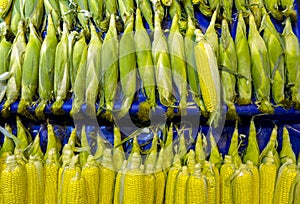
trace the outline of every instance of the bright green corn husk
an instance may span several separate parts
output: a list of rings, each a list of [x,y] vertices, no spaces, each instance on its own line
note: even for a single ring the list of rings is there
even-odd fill
[[[158,155],[157,147],[158,143],[158,137],[157,133],[154,133],[153,140],[152,138],[151,148],[149,150],[149,154],[147,154],[144,164],[147,168],[148,165],[154,166],[156,163]]]
[[[44,110],[48,102],[53,99],[54,77],[54,73],[55,57],[56,47],[58,43],[58,40],[56,36],[56,32],[54,23],[53,23],[51,15],[48,15],[48,19],[47,34],[44,40],[43,41],[40,52],[39,69],[39,85],[38,89],[40,100],[41,100],[35,111],[36,116],[40,119],[45,119]]]
[[[70,86],[70,64],[68,51],[68,47],[69,41],[68,43],[69,32],[67,27],[67,23],[64,23],[63,33],[60,42],[57,44],[55,57],[54,76],[54,95],[56,100],[54,104],[52,106],[52,110],[54,114],[58,115],[63,113],[63,111],[61,110],[63,103],[67,96]]]
[[[246,163],[249,159],[254,165],[258,166],[260,162],[259,160],[260,150],[257,142],[255,125],[253,120],[251,120],[250,124],[248,140],[248,144],[243,157],[243,162]]]
[[[18,27],[18,32],[16,37],[11,48],[11,55],[9,67],[9,72],[12,73],[7,83],[6,98],[5,104],[3,105],[2,112],[3,116],[8,116],[9,114],[10,109],[10,105],[15,102],[18,98],[20,94],[21,89],[22,77],[22,70],[24,59],[24,55],[26,48],[26,42],[24,30],[24,22],[20,20]]]
[[[148,1],[150,0],[136,0],[136,4],[138,9],[140,9],[140,11],[145,19],[147,23],[148,24],[150,29],[153,30],[154,26],[153,25],[153,14],[150,2]],[[136,12],[137,14],[137,9]]]
[[[126,158],[125,157],[124,151],[121,141],[122,143],[121,137],[121,133],[118,127],[115,126],[114,129],[114,141],[113,156],[112,154],[113,160],[113,165],[114,169],[118,171],[121,167],[123,162]]]
[[[296,21],[297,17],[297,11],[295,9],[294,4],[295,6],[295,1],[293,0],[280,0],[279,3],[281,6],[283,10],[283,14],[287,17],[289,17],[295,21]]]
[[[237,73],[242,76],[237,79],[237,86],[238,94],[237,103],[240,105],[246,105],[251,103],[252,92],[251,73],[251,59],[249,47],[247,39],[246,29],[246,25],[242,13],[240,13],[238,17],[238,21],[236,34],[235,39],[235,44],[237,59]]]
[[[129,20],[130,22],[131,17],[134,12],[134,0],[118,0],[118,3],[120,16],[123,20],[124,23],[127,24],[127,20]]]
[[[44,0],[45,13],[47,16],[51,15],[54,26],[56,31],[59,29],[60,29],[60,21],[61,15],[59,5],[59,1],[57,0]],[[48,21],[49,21],[49,17],[48,16]],[[49,22],[48,23],[49,26]]]
[[[9,70],[9,66],[11,54],[11,50],[12,44],[7,38],[6,31],[5,31],[2,36],[0,34],[0,51],[1,49],[0,56],[0,102],[2,101],[5,95],[7,87],[7,80],[10,76]]]
[[[136,61],[135,45],[133,29],[134,27],[134,18],[133,13],[127,21],[125,26],[125,30],[122,36],[120,41],[119,54],[119,62],[120,76],[120,80],[122,88],[123,96],[122,103],[122,107],[118,113],[118,116],[121,117],[125,116],[128,112],[134,99],[136,88],[137,78],[136,69],[137,59]]]
[[[22,3],[24,14],[25,19],[28,19],[33,24],[36,29],[39,29],[43,21],[44,15],[44,0],[23,0]]]
[[[176,13],[173,19],[168,40],[168,44],[170,56],[172,73],[173,80],[176,85],[178,91],[180,104],[178,105],[181,109],[182,113],[184,113],[187,106],[187,74],[185,56],[184,37],[180,34],[178,22],[179,24],[179,17]]]
[[[26,154],[25,155],[39,156],[37,157],[42,158],[44,157],[44,154],[42,150],[41,151],[40,140],[39,132],[35,137],[34,141],[33,142],[28,150],[26,150]]]
[[[252,76],[254,88],[255,96],[257,101],[256,102],[259,106],[259,110],[264,113],[272,114],[275,111],[270,102],[270,94],[271,90],[270,83],[270,64],[267,47],[263,39],[259,34],[256,27],[254,16],[251,13],[249,23],[250,24],[248,40],[250,50],[251,58],[251,62]]]
[[[118,83],[118,76],[119,68],[118,70],[119,54],[119,44],[116,27],[116,21],[115,16],[113,13],[110,18],[110,24],[109,29],[105,37],[102,48],[102,73],[101,75],[104,81],[104,95],[106,107],[106,109],[110,111],[113,110],[114,104],[114,98],[116,94]]]
[[[99,87],[103,88],[103,84],[98,84],[100,83],[101,67],[101,59],[102,45],[102,41],[93,25],[90,26],[91,32],[91,39],[88,46],[87,62],[86,67],[86,81],[85,88],[86,90],[85,95],[86,111],[87,115],[91,116],[92,117],[96,116],[96,111],[95,104],[99,91]]]
[[[100,23],[103,19],[104,2],[103,0],[102,0],[88,0],[89,11],[92,13],[92,17],[97,27],[101,26],[100,25]]]
[[[284,55],[286,70],[286,78],[288,88],[290,89],[291,99],[297,109],[299,109],[300,107],[300,84],[298,78],[299,80],[300,72],[300,54],[299,41],[297,37],[294,33],[292,29],[291,20],[289,17],[286,21],[284,30],[282,34],[283,35],[284,45],[285,46]]]
[[[173,125],[172,123],[168,129],[166,126],[165,131],[165,139],[164,137],[165,142],[163,146],[165,152],[167,152],[163,155],[164,157],[164,164],[167,169],[169,169],[172,165],[173,160],[174,156],[173,148]]]
[[[215,24],[218,13],[218,10],[215,10],[210,21],[210,23],[205,33],[205,38],[209,41],[213,48],[216,55],[217,59],[219,58],[219,40],[218,35],[215,28]]]
[[[50,151],[54,151],[51,149],[55,149],[57,153],[55,156],[56,156],[56,161],[58,161],[60,148],[58,147],[59,143],[57,138],[54,132],[53,126],[50,124],[48,124],[47,127],[48,132],[47,143],[47,147],[46,151],[44,155],[44,161],[46,161],[48,157]]]
[[[155,16],[154,40],[152,44],[152,55],[155,67],[155,71],[156,83],[158,91],[159,97],[161,103],[166,106],[170,106],[173,104],[172,87],[172,76],[171,65],[167,41],[161,29],[159,13],[156,13]]]
[[[23,14],[21,14],[21,8],[20,10],[21,0],[15,0],[12,6],[13,6],[13,8],[11,20],[11,27],[10,25],[12,32],[16,35],[18,31],[19,20],[20,21]]]
[[[272,16],[278,20],[282,20],[283,16],[280,10],[279,9],[279,5],[280,1],[276,0],[264,0],[264,5],[267,10]]]
[[[71,115],[75,116],[80,111],[81,107],[84,103],[85,102],[86,76],[87,67],[86,66],[87,62],[88,44],[87,46],[86,41],[85,34],[83,33],[78,41],[74,46],[74,50],[81,50],[81,52],[77,52],[81,54],[81,56],[77,56],[78,57],[80,57],[80,61],[78,65],[78,69],[75,68],[73,63],[73,71],[75,71],[76,75],[75,82],[74,80],[74,84],[72,87],[74,96],[73,101],[72,108],[70,114]],[[79,45],[80,49],[75,45],[80,43],[83,46]],[[73,62],[75,62],[74,57],[77,57],[73,53]]]
[[[272,22],[268,14],[266,12],[262,20],[261,30],[262,28],[264,32],[263,34],[263,38],[266,44],[268,51],[271,69],[271,78],[272,88],[271,86],[272,93],[272,97],[274,101],[277,105],[281,105],[284,103],[285,99],[285,79],[284,56],[284,43],[280,35],[277,31]]]
[[[117,0],[108,0],[110,1],[105,1],[105,13],[107,18],[110,18],[112,14],[116,15],[118,12],[118,7]]]
[[[279,154],[281,162],[281,164],[284,164],[288,159],[292,160],[293,163],[296,163],[296,157],[294,152],[293,151],[288,130],[286,127],[287,126],[284,126],[282,136],[282,148]]]
[[[248,4],[255,20],[256,26],[259,27],[261,22],[262,14],[262,10],[261,10],[264,4],[263,5],[263,0],[248,0]]]
[[[232,158],[232,162],[238,167],[239,167],[241,163],[242,165],[242,161],[239,155],[239,137],[238,126],[238,122],[236,122],[236,125],[233,133],[231,138],[230,145],[227,155],[231,156]]]
[[[223,1],[222,5],[223,9],[223,16],[228,22],[232,22],[232,14],[233,2],[234,4],[233,0],[223,0],[222,3]]]
[[[28,131],[22,123],[22,122],[18,116],[16,121],[17,125],[17,137],[20,141],[20,147],[19,145],[18,149],[26,150],[24,149],[28,146],[32,139],[31,136],[30,132]]]
[[[29,113],[26,111],[26,107],[28,107],[33,102],[37,87],[38,87],[39,60],[40,52],[42,42],[35,29],[33,24],[30,21],[30,32],[29,39],[28,43],[26,47],[23,66],[22,69],[22,87],[21,98],[20,103],[18,107],[18,113],[23,115],[28,116]]]
[[[63,22],[66,24],[68,30],[72,30],[74,25],[75,13],[75,12],[71,6],[74,4],[71,5],[68,0],[58,0],[59,4],[60,11]]]
[[[237,73],[237,56],[235,48],[235,44],[230,34],[229,26],[228,25],[227,21],[223,18],[222,25],[222,34],[220,40],[220,57],[221,73],[220,72],[223,87],[224,93],[225,102],[228,108],[227,114],[227,118],[232,119],[236,119],[238,118],[235,107],[234,102],[235,102],[236,94],[235,88],[236,86],[236,78],[234,74],[235,73]]]
[[[2,165],[3,157],[7,155],[4,154],[8,152],[10,153],[13,153],[15,148],[15,145],[13,139],[12,139],[6,135],[4,133],[4,140],[2,146],[0,150],[0,163],[1,161],[0,165]],[[7,123],[5,126],[5,130],[6,130],[11,133],[12,132],[11,128]]]
[[[177,17],[180,21],[181,15],[181,6],[179,1],[177,0],[172,0],[172,3],[170,7],[169,8],[169,13],[172,20],[174,19],[175,15],[177,15]]]
[[[88,29],[88,17],[86,17],[86,12],[88,12],[88,0],[74,0],[74,3],[76,3],[78,7],[77,8],[77,17],[83,29],[87,31]]]
[[[247,7],[247,0],[236,0],[234,1],[235,5],[235,9],[236,8],[238,12],[242,13],[244,17],[248,12],[247,9],[246,5]]]
[[[147,32],[144,27],[140,9],[138,7],[136,10],[135,31],[136,30],[134,37],[137,63],[140,78],[142,82],[142,86],[147,97],[147,101],[152,109],[156,104],[155,91],[155,82],[154,69],[151,51],[151,43],[150,38]]]

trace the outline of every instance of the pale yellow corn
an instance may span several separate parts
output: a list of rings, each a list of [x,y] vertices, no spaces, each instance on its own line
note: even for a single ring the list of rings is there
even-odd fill
[[[144,203],[154,203],[155,193],[155,179],[153,170],[153,166],[152,164],[148,164],[146,167],[145,171],[144,182]]]
[[[233,175],[235,171],[235,167],[232,162],[231,156],[227,156],[226,154],[224,162],[220,170],[220,189],[221,203],[231,203],[233,202],[232,193],[232,189],[231,182],[228,182],[228,179]]]
[[[156,167],[156,171],[154,175],[155,177],[155,190],[156,194],[155,195],[155,203],[158,204],[163,204],[164,202],[164,195],[166,179],[166,176],[164,172],[161,168],[162,167]]]
[[[55,204],[57,203],[58,177],[59,164],[55,162],[54,155],[55,154],[50,152],[55,152],[57,150],[53,149],[49,152],[49,155],[44,166],[44,175],[45,189],[44,200],[44,204]]]
[[[87,203],[86,184],[85,180],[84,178],[80,176],[80,172],[76,172],[75,176],[71,178],[67,188],[67,204],[80,204]]]
[[[252,197],[253,195],[252,203],[255,204],[259,204],[260,202],[260,196],[259,198],[260,192],[260,186],[259,171],[257,166],[253,165],[253,164],[249,159],[246,164],[252,175]]]
[[[212,164],[210,162],[206,161],[205,160],[204,166],[203,173],[206,178],[207,184],[207,203],[210,204],[215,204],[217,199],[216,192],[216,179],[214,173],[212,169]]]
[[[239,169],[237,170],[236,171],[235,176],[233,179],[233,201],[236,203],[246,203],[251,204],[252,202],[253,197],[252,194],[252,175],[251,173],[246,166],[247,165],[241,164]]]
[[[180,157],[177,153],[174,158],[174,161],[173,165],[170,169],[167,176],[166,188],[165,201],[166,204],[172,204],[174,203],[175,191],[176,179],[179,172],[181,168],[181,164]]]
[[[183,166],[181,170],[177,176],[176,182],[175,193],[175,198],[174,203],[177,204],[185,204],[186,202],[187,197],[186,193],[186,189],[187,181],[189,177],[189,175],[188,170],[186,166]]]

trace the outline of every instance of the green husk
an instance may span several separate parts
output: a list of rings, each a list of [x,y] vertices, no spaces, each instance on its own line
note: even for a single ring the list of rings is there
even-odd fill
[[[216,168],[220,169],[223,162],[222,154],[219,151],[217,144],[213,135],[211,131],[209,134],[210,134],[211,154],[210,152],[209,162],[213,164]]]
[[[69,90],[70,86],[70,64],[68,48],[69,43],[68,40],[69,36],[69,32],[67,27],[67,23],[64,23],[63,33],[60,42],[57,44],[55,57],[54,76],[54,95],[56,100],[54,104],[53,104],[51,108],[53,113],[56,115],[64,114],[63,109],[62,111],[62,106]]]
[[[88,141],[85,125],[82,126],[80,141],[81,139],[81,148],[85,148],[90,147]],[[90,148],[87,148],[90,150],[80,152],[79,155],[80,164],[82,167],[86,164],[88,156],[91,155]]]
[[[54,149],[56,150],[58,154],[56,156],[58,157],[56,158],[58,161],[59,156],[59,153],[58,153],[60,150],[58,146],[58,144],[57,140],[58,140],[54,132],[53,126],[50,124],[48,124],[47,127],[48,133],[47,142],[47,146],[46,151],[44,155],[44,161],[46,161],[48,157],[49,153],[52,150],[50,149]]]
[[[264,18],[263,16],[261,28],[260,30],[263,30],[263,38],[266,44],[268,51],[271,69],[271,78],[272,88],[271,86],[272,93],[272,97],[274,101],[277,105],[283,105],[283,104],[285,100],[285,79],[284,56],[284,43],[280,35],[277,31],[272,22],[269,16],[265,10]]]
[[[145,102],[149,103],[151,109],[152,108],[156,105],[155,90],[155,80],[153,63],[151,51],[151,43],[150,38],[147,32],[144,27],[140,9],[138,7],[136,10],[136,14],[135,29],[136,31],[134,37],[136,53],[137,66],[139,71],[139,75],[140,77],[142,82],[142,86],[146,96],[147,96],[147,101]]]
[[[18,107],[18,113],[24,115],[28,117],[30,115],[26,109],[33,102],[37,87],[38,87],[39,60],[40,52],[42,42],[35,29],[33,24],[30,21],[30,34],[28,43],[26,47],[23,66],[22,67],[22,81],[21,98],[20,103]]]
[[[248,0],[248,6],[249,6],[255,21],[257,27],[259,27],[261,23],[262,14],[262,10],[260,9],[262,9],[264,5],[263,0]]]
[[[205,37],[209,42],[212,46],[216,55],[217,59],[219,58],[219,40],[218,35],[216,31],[215,26],[216,19],[218,15],[218,10],[215,10],[210,21],[209,25],[206,30],[205,35]]]
[[[19,23],[21,19],[22,15],[24,15],[22,10],[20,9],[21,3],[23,1],[19,0],[15,0],[13,3],[12,7],[13,11],[12,10],[11,25],[10,27],[12,31],[15,35],[17,35],[19,24]]]
[[[100,23],[103,19],[104,3],[104,1],[102,0],[89,0],[88,2],[89,10],[92,13],[92,17],[97,27],[100,27]]]
[[[299,41],[297,37],[294,33],[292,29],[291,19],[289,18],[285,21],[285,26],[282,34],[285,47],[284,52],[284,57],[286,69],[287,87],[289,88],[291,96],[291,99],[294,104],[296,109],[300,109],[300,83],[298,79],[299,79],[300,75],[300,54]]]
[[[22,0],[22,8],[20,8],[24,11],[24,15],[25,19],[30,21],[30,23],[32,23],[36,29],[39,29],[43,21],[44,15],[44,0]]]
[[[74,8],[72,8],[73,4],[71,4],[70,5],[69,0],[58,0],[59,4],[60,11],[62,19],[64,23],[65,24],[66,24],[68,30],[72,30],[74,25],[74,19],[77,19],[74,17],[76,17]]]
[[[96,115],[96,110],[95,105],[97,97],[98,96],[100,87],[103,88],[103,84],[100,84],[101,66],[102,43],[101,39],[96,31],[95,27],[92,25],[90,26],[91,30],[91,39],[89,44],[88,47],[87,62],[86,67],[87,71],[86,72],[86,82],[85,87],[86,91],[85,93],[86,113],[91,117],[97,116]],[[104,103],[103,101],[100,103]],[[103,94],[102,92],[101,95]]]
[[[134,0],[118,0],[119,10],[120,16],[125,24],[127,24],[128,19],[130,21],[131,21],[130,19],[134,12]]]
[[[39,90],[39,97],[41,101],[40,102],[35,111],[36,116],[40,119],[45,119],[44,110],[48,102],[53,99],[54,77],[55,54],[57,45],[58,44],[58,40],[56,36],[56,32],[54,23],[53,23],[51,15],[48,15],[48,19],[47,34],[44,40],[43,41],[40,52],[39,71]]]
[[[148,153],[147,156],[145,160],[144,164],[147,168],[148,165],[155,166],[157,160],[158,154],[157,148],[158,142],[158,137],[157,133],[154,133],[154,135],[152,141],[151,147],[149,151],[149,155]]]
[[[179,30],[179,17],[176,13],[173,19],[168,40],[168,44],[171,63],[171,65],[173,80],[177,87],[178,91],[179,99],[180,103],[179,105],[182,114],[186,113],[187,101],[187,74],[185,56],[185,52],[184,39]]]
[[[1,159],[3,155],[4,157],[4,153],[8,152],[13,153],[15,148],[15,145],[13,139],[12,139],[6,135],[4,133],[4,141],[0,150],[0,157]],[[6,130],[11,133],[12,132],[11,127],[7,124],[6,123],[5,128]]]
[[[248,4],[247,0],[235,0],[234,3],[235,3],[235,7],[240,14],[241,12],[243,16],[244,16],[248,15],[249,11],[247,9],[247,2]]]
[[[222,2],[221,0],[208,0],[209,6],[211,10],[216,10],[218,8],[219,4],[223,3]]]
[[[7,36],[6,31],[7,33],[6,27],[5,30],[1,37],[1,34],[0,37],[0,51],[1,49],[0,56],[0,98],[0,102],[2,101],[5,95],[7,87],[7,80],[10,76],[9,70],[9,66],[11,54],[11,50],[12,44],[7,38]]]
[[[152,3],[152,9],[155,14],[155,16],[158,15],[158,19],[157,20],[160,22],[162,22],[164,18],[164,8],[161,2],[161,0],[150,0]],[[156,18],[154,16],[154,25],[156,25]]]
[[[254,165],[258,166],[260,162],[259,160],[260,150],[257,142],[255,125],[253,120],[251,120],[250,124],[248,140],[248,144],[243,157],[243,162],[246,163],[249,159]]]
[[[113,110],[114,106],[114,99],[116,94],[118,83],[118,75],[119,69],[118,71],[119,53],[119,44],[116,27],[116,22],[115,15],[111,13],[109,29],[105,37],[102,48],[102,71],[101,75],[104,81],[103,83],[104,85],[104,96],[105,100],[106,110],[111,111]],[[103,108],[101,107],[99,106],[99,108]]]
[[[165,139],[164,137],[165,142],[163,146],[164,149],[166,153],[164,155],[164,162],[166,167],[169,168],[172,166],[173,158],[174,158],[173,145],[173,124],[171,124],[169,128],[169,130],[166,126],[165,133]]]
[[[88,5],[88,0],[74,0],[74,3],[76,3],[78,7],[77,8],[77,17],[79,21],[79,22],[84,30],[88,31],[88,26],[89,20],[87,15],[86,17],[86,13],[87,13],[89,8]]]
[[[18,116],[17,117],[16,121],[17,125],[17,137],[20,141],[20,146],[17,148],[20,149],[25,150],[26,148],[32,140],[31,134],[30,133],[25,127],[22,123],[22,122]]]
[[[105,13],[107,18],[110,18],[112,14],[117,15],[118,11],[118,7],[117,0],[108,0],[110,1],[105,1]]]
[[[255,96],[257,101],[258,107],[261,112],[271,114],[275,111],[270,102],[270,64],[267,47],[264,41],[257,30],[254,17],[251,13],[250,15],[249,24],[250,24],[248,40],[250,51],[251,56],[252,72],[252,76],[254,88]]]
[[[122,103],[122,107],[118,113],[118,117],[124,117],[128,112],[134,99],[136,88],[137,78],[136,69],[137,59],[136,61],[135,45],[133,29],[134,27],[134,18],[133,13],[126,23],[125,30],[120,41],[119,54],[119,62],[120,76],[120,80],[122,88],[123,96]]]
[[[239,139],[238,126],[238,122],[236,122],[236,124],[234,132],[233,132],[231,140],[229,149],[227,155],[231,156],[232,158],[232,162],[238,167],[239,167],[241,163],[242,165],[242,161],[239,155]]]
[[[185,12],[189,18],[190,18],[194,21],[195,19],[194,8],[191,0],[184,0],[182,1],[184,6]]]
[[[279,9],[279,5],[280,1],[276,0],[267,0],[269,1],[264,1],[264,5],[265,7],[272,16],[278,20],[282,21],[283,16],[280,10]]]
[[[83,33],[78,41],[74,46],[74,50],[80,50],[80,52],[81,56],[77,56],[80,60],[79,64],[78,65],[78,69],[73,65],[73,71],[75,71],[76,75],[75,82],[74,80],[74,84],[72,87],[74,96],[73,101],[72,108],[70,112],[70,116],[74,116],[79,113],[82,105],[84,104],[85,100],[85,94],[86,74],[87,66],[86,68],[87,60],[88,46],[86,43],[85,33],[84,35]],[[77,57],[73,53],[73,64],[75,61],[74,57]],[[77,46],[76,45],[76,44],[81,44]],[[77,48],[80,47],[80,49]]]
[[[121,167],[123,162],[126,158],[125,157],[124,149],[123,149],[121,137],[121,133],[119,128],[115,126],[114,129],[114,145],[112,159],[113,157],[113,163],[114,169],[118,171]]]
[[[152,31],[154,27],[153,24],[153,14],[150,2],[148,1],[150,0],[135,0],[136,2],[137,7],[136,12],[137,14],[138,12],[137,10],[139,9],[146,21],[149,26],[149,27]],[[138,14],[135,15],[138,16]]]
[[[206,4],[205,0],[199,0],[198,7],[200,11],[204,16],[211,17],[213,15],[213,11],[210,7],[210,6]]]
[[[20,21],[18,25],[18,32],[11,48],[11,55],[9,67],[9,72],[12,73],[10,78],[8,79],[7,86],[6,95],[6,99],[5,103],[2,108],[2,114],[5,118],[6,117],[10,114],[10,105],[15,102],[18,98],[20,94],[21,89],[22,77],[22,69],[24,60],[24,56],[26,48],[26,42],[24,30],[24,22]]]
[[[157,86],[160,101],[163,105],[168,107],[173,105],[174,100],[172,94],[172,74],[169,53],[167,41],[161,29],[159,13],[155,13],[155,23],[154,36],[154,40],[152,44],[152,55],[155,67],[156,84]]]
[[[195,152],[196,162],[199,163],[204,164],[204,163],[206,159],[206,153],[205,149],[207,145],[206,143],[206,139],[205,137],[202,133],[198,133],[198,134],[195,146]]]
[[[172,3],[169,9],[169,13],[172,20],[174,20],[175,15],[177,15],[177,17],[180,21],[181,17],[181,6],[178,0],[172,0]]]
[[[297,12],[294,6],[295,5],[295,1],[293,0],[281,0],[279,1],[281,6],[283,10],[282,12],[286,17],[290,17],[293,21],[296,21],[297,19]]]
[[[103,139],[99,133],[97,133],[97,147],[96,151],[94,155],[94,157],[97,163],[100,164],[101,161],[103,156],[104,150],[106,147]]]
[[[241,75],[245,77],[239,77],[237,82],[237,86],[238,94],[237,103],[240,105],[247,105],[251,103],[252,92],[251,73],[251,59],[249,47],[247,39],[246,26],[242,13],[240,13],[238,17],[238,21],[236,34],[235,39],[235,44],[237,59],[237,72],[240,76]]]
[[[40,143],[40,139],[39,132],[35,137],[35,138],[32,144],[31,144],[29,149],[27,150],[26,150],[25,154],[28,158],[30,156],[28,155],[37,156],[40,158],[43,158],[44,156],[44,155],[41,149]]]
[[[294,151],[293,153],[292,145],[290,139],[289,133],[285,125],[283,128],[282,138],[283,136],[282,143],[282,148],[279,154],[280,158],[281,164],[284,164],[288,159],[292,160],[293,163],[296,163],[296,157]]]
[[[235,75],[231,74],[233,73],[237,73],[237,54],[235,49],[235,45],[230,33],[229,27],[227,21],[223,18],[222,25],[222,33],[220,41],[220,62],[221,70],[223,71],[220,71],[222,83],[223,84],[224,96],[225,102],[228,108],[227,113],[227,118],[232,119],[236,119],[238,118],[235,107],[234,102],[235,104],[236,92],[235,93],[236,80]],[[227,72],[226,70],[222,70],[222,66],[223,67],[231,72]]]
[[[49,15],[51,15],[52,22],[54,26],[55,30],[56,31],[60,29],[60,21],[61,15],[59,5],[59,1],[55,0],[44,0],[45,11],[45,15],[48,16],[48,27],[49,25]],[[50,29],[48,28],[47,28],[48,30]],[[48,31],[47,32],[48,34]]]
[[[223,12],[223,16],[228,22],[232,22],[232,12],[233,4],[234,4],[233,0],[223,0],[222,2]]]

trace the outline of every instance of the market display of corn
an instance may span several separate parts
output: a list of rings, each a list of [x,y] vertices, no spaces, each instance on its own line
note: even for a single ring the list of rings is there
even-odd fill
[[[300,204],[300,162],[290,138],[290,127],[274,122],[272,132],[263,148],[260,144],[254,116],[249,123],[249,132],[245,135],[239,132],[239,125],[243,124],[236,107],[254,104],[262,115],[272,115],[277,107],[300,111],[300,63],[299,24],[294,0],[134,0],[0,0],[0,80],[1,124],[0,173],[0,204],[16,203],[21,204],[72,204],[118,203],[131,204],[157,203],[200,204]],[[162,106],[167,118],[166,124],[146,127],[151,133],[145,146],[140,142],[141,130],[128,135],[123,132],[115,120],[128,116],[135,102],[138,102],[137,119],[142,127],[149,118],[150,112]],[[63,138],[55,131],[53,118],[49,117],[70,116],[74,119],[93,118],[109,123],[113,133],[110,141],[99,129],[91,132],[88,124],[77,125]],[[213,128],[218,126],[223,118],[222,111],[226,104],[226,120],[237,121],[228,146],[222,153]],[[206,118],[205,123],[209,128],[205,135],[200,126],[188,128],[172,120],[177,116],[188,116],[189,107],[195,107]],[[42,131],[32,131],[25,120],[37,122],[46,127],[47,137],[42,139]],[[64,107],[68,100],[72,102],[69,113]],[[191,135],[196,128],[196,137]],[[140,94],[145,98],[139,102]],[[10,111],[17,106],[15,113]]]

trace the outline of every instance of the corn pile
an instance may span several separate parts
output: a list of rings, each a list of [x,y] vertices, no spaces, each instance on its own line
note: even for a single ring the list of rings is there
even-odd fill
[[[294,7],[294,2],[290,0],[271,1],[251,0],[224,1],[212,0],[207,1],[197,0],[117,0],[106,1],[90,0],[77,0],[73,1],[63,0],[30,0],[2,0],[0,6],[1,27],[0,32],[0,80],[0,100],[5,101],[1,112],[4,117],[9,116],[11,104],[19,99],[18,113],[29,118],[46,119],[44,111],[48,104],[55,115],[65,114],[62,108],[65,101],[72,97],[72,109],[70,114],[75,117],[83,112],[89,116],[101,115],[108,120],[112,120],[112,110],[120,118],[127,114],[136,96],[137,90],[141,89],[147,100],[140,104],[139,115],[141,120],[148,120],[146,112],[161,104],[169,108],[179,108],[182,115],[186,114],[185,110],[190,103],[189,94],[204,115],[208,115],[210,124],[220,118],[221,102],[221,91],[228,109],[227,116],[231,119],[238,119],[234,104],[246,105],[251,103],[254,95],[260,112],[274,113],[274,105],[279,106],[300,108],[299,83],[296,79],[299,74],[300,59],[299,42],[292,28],[297,16]],[[211,17],[209,26],[205,30],[200,26],[202,21],[195,18],[198,8],[203,15]],[[283,32],[279,34],[270,18],[275,18],[285,24]],[[169,17],[173,21],[169,31],[165,31],[162,25]],[[121,108],[115,111],[115,103],[121,96]],[[233,23],[237,24],[235,37],[231,33]],[[237,19],[232,19],[234,6],[238,12]],[[35,106],[35,115],[27,109],[31,106]],[[221,35],[216,31],[216,27],[221,27]],[[150,27],[150,33],[145,29]],[[122,34],[119,40],[118,34]],[[84,103],[86,108],[82,110]]]
[[[23,125],[19,118],[17,118],[17,136],[13,135],[10,125],[0,129],[5,137],[0,153],[0,187],[1,203],[92,203],[135,203],[139,204],[147,203],[267,203],[289,204],[299,202],[299,186],[300,170],[290,142],[288,129],[283,127],[281,151],[277,152],[277,129],[275,125],[268,143],[260,153],[256,137],[256,131],[253,119],[250,124],[248,144],[243,152],[239,151],[239,140],[240,136],[237,125],[232,135],[229,149],[226,155],[220,154],[216,141],[211,133],[208,139],[200,132],[195,141],[191,138],[186,138],[183,130],[177,130],[177,137],[173,129],[173,125],[165,128],[162,138],[154,132],[150,148],[144,151],[140,146],[138,140],[139,135],[135,133],[131,135],[132,141],[132,148],[130,154],[126,153],[123,148],[120,130],[114,126],[114,147],[111,147],[98,133],[96,137],[97,141],[96,150],[92,152],[88,140],[88,135],[84,125],[80,131],[73,129],[67,143],[61,150],[61,144],[56,136],[52,125],[48,123],[48,140],[45,154],[41,149],[39,133],[33,140],[29,132]],[[187,149],[190,144],[194,144],[194,149]],[[208,140],[210,141],[210,153],[207,148]]]

